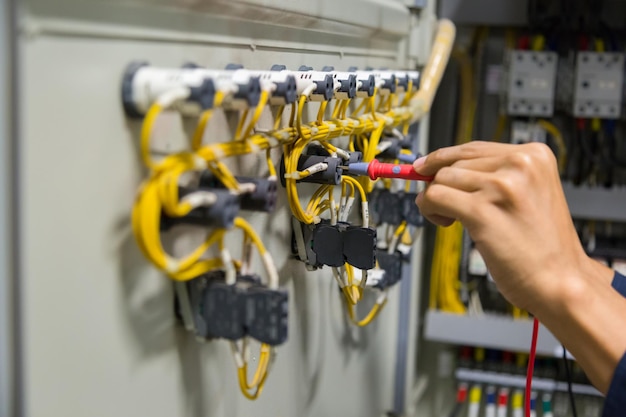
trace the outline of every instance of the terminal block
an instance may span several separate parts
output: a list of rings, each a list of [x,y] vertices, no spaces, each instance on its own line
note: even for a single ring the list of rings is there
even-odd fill
[[[270,93],[269,103],[272,105],[284,105],[294,103],[297,99],[297,95],[296,78],[292,72],[285,70],[276,70],[272,71],[250,71],[251,75],[259,77],[262,88]]]
[[[334,71],[334,67],[327,66],[322,68],[322,72],[327,72],[331,74],[333,78],[334,82],[334,99],[351,99],[356,96],[357,88],[357,81],[356,74],[348,72],[340,72]]]
[[[193,69],[204,78],[213,80],[217,91],[223,92],[224,96],[222,107],[228,110],[241,110],[255,106],[259,103],[261,91],[261,84],[258,76],[256,76],[250,71],[243,69],[232,69],[220,70],[206,69],[198,66],[192,63],[188,63],[184,65],[183,69]]]
[[[241,210],[263,212],[272,212],[276,206],[277,196],[277,184],[276,180],[265,178],[257,178],[236,176],[235,178],[239,184],[253,184],[252,190],[240,194],[239,198],[239,202]],[[210,188],[225,189],[224,185],[213,175],[211,171],[207,170],[200,175],[199,186],[202,188]]]
[[[208,227],[231,228],[240,209],[240,204],[239,197],[228,190],[204,187],[200,187],[193,189],[179,187],[179,198],[190,202],[195,208],[190,211],[187,215],[180,217],[172,217],[162,212],[160,228],[163,232],[178,224],[188,224]]]
[[[341,181],[341,176],[343,172],[342,167],[344,163],[341,158],[328,156],[308,155],[302,155],[299,159],[297,167],[299,172],[312,167],[318,164],[326,164],[326,169],[306,177],[298,180],[297,182],[314,183],[320,184],[339,185]],[[280,174],[282,186],[285,186],[285,173],[284,156],[282,156],[280,164]]]
[[[250,336],[261,342],[275,346],[286,342],[288,331],[288,292],[282,289],[272,290],[261,285],[260,277],[255,274],[237,276],[237,282],[233,285],[225,284],[225,275],[222,270],[213,271],[191,280],[186,283],[187,291],[192,311],[196,334],[203,339],[216,339],[239,340],[245,337]]]
[[[404,163],[413,163],[419,156],[412,153],[406,152],[408,144],[408,149],[413,145],[409,142],[407,145],[408,139],[401,139],[391,136],[383,139],[379,144],[379,148],[380,152],[376,158],[398,160]]]
[[[420,72],[418,71],[413,70],[409,71],[406,71],[407,74],[412,82],[412,92],[414,92],[418,90],[420,85],[421,78],[420,77]]]
[[[391,191],[384,189],[376,189],[370,196],[370,207],[373,219],[377,224],[384,224],[399,225],[402,221],[406,221],[410,226],[421,227],[424,225],[424,219],[415,203],[417,197],[417,193],[403,192],[392,193]]]
[[[355,72],[358,80],[359,79],[369,78],[367,77],[373,76],[375,81],[375,86],[378,90],[380,95],[385,96],[391,93],[395,93],[396,91],[397,82],[396,77],[394,73],[390,71],[381,71],[371,70],[361,71],[356,69],[356,67],[350,67],[347,72]]]
[[[162,68],[150,66],[147,62],[135,61],[128,65],[123,76],[122,85],[122,99],[125,112],[129,117],[140,118],[144,116],[152,104],[163,98],[165,94],[178,92],[183,98],[174,101],[171,107],[177,110],[186,116],[197,116],[201,112],[212,107],[214,102],[215,94],[217,87],[214,79],[206,77],[192,69]]]
[[[296,81],[297,92],[298,96],[302,95],[305,91],[310,91],[308,96],[311,101],[318,101],[318,102],[331,100],[335,93],[334,86],[335,84],[332,75],[326,72],[317,71],[313,71],[311,67],[301,66],[299,71],[293,71]],[[277,68],[276,66],[272,68]]]
[[[408,91],[409,86],[409,82],[412,80],[407,72],[401,72],[397,71],[399,72],[395,72],[396,82],[397,82],[396,87],[396,92],[400,93],[404,93]]]
[[[506,108],[508,114],[514,116],[534,116],[549,117],[553,115],[554,107],[556,76],[558,55],[554,52],[549,52],[518,50],[510,51],[509,59]]]
[[[619,53],[578,52],[576,62],[576,71],[573,108],[574,117],[589,118],[619,119],[621,113],[624,71],[624,53]]]
[[[376,286],[377,288],[382,289],[388,288],[394,285],[400,281],[402,277],[403,254],[397,251],[390,254],[386,249],[377,249],[376,256],[379,268],[384,271],[383,277],[378,282]]]
[[[339,222],[332,226],[328,220],[323,220],[319,223],[314,225],[301,225],[304,237],[307,259],[301,259],[317,269],[323,266],[339,267],[347,263],[363,270],[373,269],[376,261],[375,251],[377,242],[376,231],[370,228],[352,226],[346,222]]]
[[[282,344],[287,340],[288,332],[288,295],[287,291],[281,290],[273,290],[259,286],[251,286],[246,293],[246,315],[245,322],[248,335],[260,342],[275,346]]]

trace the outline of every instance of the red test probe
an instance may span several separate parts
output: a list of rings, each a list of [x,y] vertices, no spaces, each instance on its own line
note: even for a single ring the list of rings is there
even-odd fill
[[[370,179],[375,180],[379,178],[394,178],[399,179],[425,181],[429,182],[433,180],[434,176],[425,176],[414,171],[412,164],[400,164],[382,163],[375,159],[368,163],[364,162],[354,163],[341,167],[349,173],[355,175],[364,175],[369,176]]]

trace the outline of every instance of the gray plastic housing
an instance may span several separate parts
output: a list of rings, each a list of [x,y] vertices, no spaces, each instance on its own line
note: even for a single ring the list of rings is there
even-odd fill
[[[235,178],[239,184],[254,184],[254,190],[250,192],[240,194],[239,201],[241,210],[260,212],[272,212],[276,206],[277,196],[277,181],[274,179],[236,176]],[[224,185],[219,181],[215,177],[208,169],[200,174],[199,187],[210,188],[225,189]]]
[[[179,194],[180,198],[187,196],[195,192],[209,192],[215,195],[216,201],[211,205],[194,208],[191,212],[184,216],[180,217],[172,217],[162,212],[160,227],[161,231],[166,231],[178,224],[188,224],[208,227],[229,228],[233,226],[234,220],[240,210],[240,203],[239,196],[234,194],[227,190],[203,187],[195,189],[190,189],[179,187]]]
[[[298,182],[336,185],[341,184],[341,176],[344,171],[340,168],[344,163],[341,158],[337,158],[328,156],[308,155],[302,155],[299,159],[297,167],[298,171],[302,171],[318,163],[324,163],[328,165],[327,169],[296,181]],[[286,184],[284,175],[285,173],[284,156],[282,156],[280,164],[280,173],[281,183],[284,187]]]

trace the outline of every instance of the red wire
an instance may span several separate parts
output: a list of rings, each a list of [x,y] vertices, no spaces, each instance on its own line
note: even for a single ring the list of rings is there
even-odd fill
[[[533,322],[533,329],[531,345],[528,363],[526,379],[525,398],[525,416],[530,417],[531,390],[532,386],[532,381],[534,369],[534,365],[536,354],[536,348],[538,335],[539,323],[536,317]]]

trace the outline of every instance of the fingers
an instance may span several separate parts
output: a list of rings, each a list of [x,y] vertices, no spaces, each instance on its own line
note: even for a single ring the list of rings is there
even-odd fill
[[[503,155],[511,151],[511,147],[516,145],[498,143],[477,141],[473,141],[466,144],[439,149],[422,158],[420,158],[414,162],[414,169],[419,173],[425,175],[433,175],[438,172],[441,168],[452,165],[460,161],[478,159],[478,158],[495,157],[499,155]]]
[[[444,226],[449,226],[455,219],[462,220],[468,218],[471,212],[474,200],[471,193],[453,188],[445,185],[433,183],[427,187],[425,191],[419,194],[416,201],[421,213],[432,222]]]
[[[488,174],[476,170],[460,168],[455,165],[449,167],[445,167],[438,171],[431,185],[435,184],[439,184],[463,191],[470,192],[478,191],[483,188],[485,183],[489,180]]]

